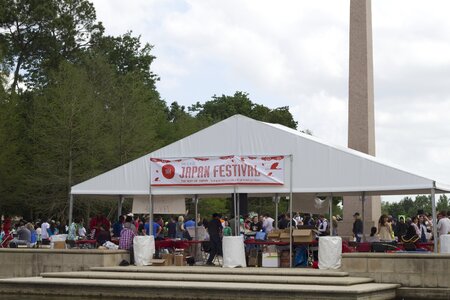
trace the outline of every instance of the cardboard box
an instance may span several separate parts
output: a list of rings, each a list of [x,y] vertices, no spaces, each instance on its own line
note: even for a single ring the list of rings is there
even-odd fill
[[[290,232],[288,231],[283,231],[282,233],[281,231],[280,237],[280,241],[285,242],[290,242]]]
[[[53,243],[53,249],[66,249],[66,242],[64,241],[56,241],[51,243]]]
[[[163,253],[162,255],[161,253],[161,258],[165,260],[164,266],[170,266],[174,265],[174,254],[168,253]]]
[[[155,266],[164,266],[165,264],[165,259],[152,259],[151,262],[152,265]]]
[[[315,234],[314,234],[313,230],[309,229],[294,229],[293,232],[293,241],[296,243],[308,243],[312,242],[315,238]]]
[[[186,265],[185,256],[186,255],[182,255],[178,254],[174,256],[175,267],[176,266],[184,266]]]
[[[248,261],[248,266],[253,267],[257,267],[261,266],[262,262],[261,261],[261,253],[257,250],[259,249],[251,249],[249,254]]]
[[[269,267],[278,268],[280,265],[280,257],[278,253],[279,252],[268,252],[262,254],[262,267]]]
[[[272,240],[278,240],[280,238],[281,230],[276,229],[271,232],[269,234],[268,232],[267,239]]]
[[[290,252],[285,250],[280,253],[280,267],[283,268],[289,268],[290,266],[290,256],[289,258]]]

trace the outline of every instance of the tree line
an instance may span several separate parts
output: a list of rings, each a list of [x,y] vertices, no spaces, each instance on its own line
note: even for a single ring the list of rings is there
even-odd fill
[[[97,20],[93,4],[85,0],[0,0],[0,214],[17,214],[32,219],[45,216],[63,219],[67,216],[69,187],[125,163],[238,113],[263,121],[282,124],[295,129],[298,125],[286,106],[273,109],[253,102],[247,93],[238,91],[232,95],[214,95],[209,99],[204,99],[186,108],[175,102],[162,99],[155,85],[161,78],[152,71],[152,63],[156,58],[152,53],[153,46],[144,42],[130,31],[118,36],[106,35],[104,25]],[[116,202],[104,202],[81,198],[76,207],[76,213],[88,214],[100,210],[110,209]]]
[[[382,206],[382,213],[396,217],[403,215],[409,217],[415,216],[419,214],[418,212],[421,211],[431,214],[432,210],[431,195],[417,195],[414,199],[410,197],[405,197],[398,202],[389,202],[383,201]],[[444,194],[439,196],[436,202],[436,211],[444,211],[446,212],[450,210],[450,203],[448,197]]]

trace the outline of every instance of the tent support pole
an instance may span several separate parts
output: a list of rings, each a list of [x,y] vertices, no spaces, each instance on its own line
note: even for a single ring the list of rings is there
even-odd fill
[[[124,196],[122,195],[120,195],[118,201],[118,217],[117,215],[118,219],[122,214],[122,208],[124,200]]]
[[[234,236],[239,236],[239,216],[237,208],[236,190],[236,186],[233,186],[233,198],[234,216],[234,226],[233,230],[234,232]]]
[[[280,201],[279,195],[277,192],[274,197],[275,207],[275,217],[274,215],[275,223],[275,228],[278,229],[278,219],[279,211],[278,213],[279,205],[279,199]]]
[[[69,227],[72,223],[73,211],[73,203],[74,199],[73,198],[73,194],[70,193],[69,196],[69,208],[68,223]]]
[[[366,240],[364,224],[365,226],[365,192],[362,192],[362,241],[365,242]]]
[[[240,229],[240,197],[238,193],[237,195],[237,226],[236,224],[237,228],[237,232],[236,230],[238,236],[242,235],[241,234]]]
[[[435,194],[435,182],[433,182],[433,189],[432,187],[431,192],[432,212],[432,226],[433,234],[434,240],[433,238],[434,246],[434,253],[438,253],[438,245],[437,226],[437,215],[436,211]]]
[[[193,199],[194,201],[194,206],[195,214],[194,216],[195,226],[194,228],[195,240],[199,240],[198,235],[198,222],[197,218],[198,214],[198,195],[196,194]],[[194,248],[195,250],[194,256],[196,260],[197,259],[198,253],[198,249],[197,244],[193,244],[196,246]]]
[[[290,235],[289,233],[290,239],[290,268],[292,268],[293,241],[292,242],[293,225],[292,227],[293,213],[293,205],[292,207],[293,198],[292,200],[293,194],[293,186],[292,188],[293,182],[293,156],[291,153],[290,158],[290,182],[289,201],[289,210],[290,216],[289,225],[289,229]]]
[[[333,217],[332,200],[333,198],[332,193],[329,198],[329,220],[330,232],[330,236],[333,236],[333,222],[332,217]]]
[[[151,180],[152,168],[151,170],[151,165],[150,163],[149,181],[149,235],[153,235],[153,204],[152,193]],[[154,237],[155,239],[157,238],[155,237]]]

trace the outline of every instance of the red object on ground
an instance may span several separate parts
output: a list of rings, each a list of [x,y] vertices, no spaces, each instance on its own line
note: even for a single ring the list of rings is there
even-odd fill
[[[312,268],[317,269],[319,268],[318,263],[318,261],[313,261],[312,266]]]

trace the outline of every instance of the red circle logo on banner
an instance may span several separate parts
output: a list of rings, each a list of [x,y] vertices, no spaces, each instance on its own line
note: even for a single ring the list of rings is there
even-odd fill
[[[175,170],[174,166],[170,164],[167,164],[162,167],[162,172],[163,176],[167,179],[171,179],[173,178],[175,174]]]

